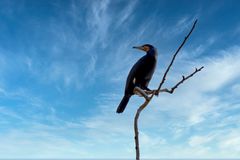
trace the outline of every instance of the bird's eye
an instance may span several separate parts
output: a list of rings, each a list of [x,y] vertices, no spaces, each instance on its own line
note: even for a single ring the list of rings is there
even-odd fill
[[[143,45],[144,51],[148,52],[149,51],[149,47],[145,45],[144,46]]]

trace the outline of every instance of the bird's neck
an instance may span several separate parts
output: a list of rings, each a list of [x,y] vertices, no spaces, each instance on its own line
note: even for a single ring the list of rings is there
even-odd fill
[[[148,56],[152,56],[156,58],[157,58],[157,51],[154,47],[153,49],[149,50],[147,53]]]

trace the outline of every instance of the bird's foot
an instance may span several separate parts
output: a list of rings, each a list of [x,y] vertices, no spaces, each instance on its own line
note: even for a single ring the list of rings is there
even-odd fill
[[[149,95],[152,94],[156,95],[157,97],[159,93],[158,90],[144,90],[145,93]]]
[[[134,94],[140,97],[143,97],[142,94],[136,91],[135,90]]]
[[[135,94],[141,96],[139,97],[143,97],[147,100],[149,100],[148,94],[145,92],[145,90],[140,89],[142,88],[136,87],[135,86],[134,91]]]
[[[144,90],[145,93],[149,95],[149,94],[153,94],[154,90]]]

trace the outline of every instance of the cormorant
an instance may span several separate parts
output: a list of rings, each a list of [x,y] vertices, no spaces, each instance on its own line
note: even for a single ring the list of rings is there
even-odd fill
[[[116,112],[118,113],[122,113],[126,107],[131,96],[135,94],[134,93],[133,91],[136,86],[140,87],[141,89],[151,91],[148,87],[148,85],[152,77],[155,70],[156,65],[157,61],[157,51],[155,47],[149,44],[145,44],[145,45],[134,47],[133,48],[141,50],[146,52],[146,55],[145,55],[136,62],[133,66],[128,75],[126,83],[124,96],[121,101],[118,107]]]

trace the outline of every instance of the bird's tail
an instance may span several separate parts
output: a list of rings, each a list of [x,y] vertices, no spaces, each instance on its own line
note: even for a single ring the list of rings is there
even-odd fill
[[[118,107],[116,112],[118,113],[122,113],[125,109],[131,96],[127,95],[124,95],[124,96],[121,101]]]

